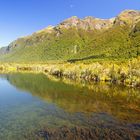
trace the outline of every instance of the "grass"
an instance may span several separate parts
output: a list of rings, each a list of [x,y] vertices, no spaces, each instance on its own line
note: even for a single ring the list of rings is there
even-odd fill
[[[56,63],[57,62],[49,62],[49,61],[46,63],[24,63],[20,64],[16,63],[2,63],[0,64],[0,68],[1,72],[31,72],[42,73],[52,75],[59,77],[65,77],[71,79],[75,79],[89,81],[97,81],[95,82],[101,81],[105,81],[113,83],[118,83],[130,86],[136,87],[140,87],[140,56],[139,58],[130,60],[120,61],[112,61],[106,60],[108,61],[102,61],[98,62],[98,61],[90,63],[91,62],[86,61],[83,63],[79,62],[71,63],[61,61]]]

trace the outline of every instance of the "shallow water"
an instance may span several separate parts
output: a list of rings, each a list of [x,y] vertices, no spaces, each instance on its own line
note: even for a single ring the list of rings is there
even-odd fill
[[[0,139],[5,140],[11,140],[38,139],[38,132],[49,128],[52,129],[58,128],[64,126],[66,126],[70,128],[75,127],[93,128],[102,126],[106,127],[110,126],[115,127],[122,125],[124,127],[128,128],[133,127],[131,128],[135,131],[134,125],[139,126],[140,122],[140,89],[134,89],[126,87],[102,83],[98,84],[94,83],[74,82],[63,79],[48,78],[48,77],[42,74],[1,74],[0,79]],[[138,126],[137,131],[139,132],[140,128]]]

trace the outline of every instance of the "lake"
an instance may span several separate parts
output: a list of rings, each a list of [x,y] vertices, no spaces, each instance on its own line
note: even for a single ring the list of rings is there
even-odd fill
[[[107,83],[87,83],[84,81],[72,81],[64,79],[58,79],[54,77],[50,77],[43,74],[37,74],[25,73],[23,74],[17,73],[9,74],[1,74],[0,77],[0,140],[49,140],[64,139],[75,140],[110,139],[117,139],[115,140],[124,139],[135,139],[140,140],[140,89],[131,88],[120,85],[115,85]]]

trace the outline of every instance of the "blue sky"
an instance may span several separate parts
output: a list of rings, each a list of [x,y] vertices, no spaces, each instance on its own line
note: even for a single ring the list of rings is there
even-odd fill
[[[12,41],[19,37],[23,36],[28,35],[49,25],[55,25],[67,18],[73,16],[77,16],[80,18],[82,18],[86,16],[92,16],[102,18],[110,18],[115,16],[121,12],[123,10],[127,9],[131,9],[140,10],[140,0],[0,0],[0,46],[4,46],[9,44]]]

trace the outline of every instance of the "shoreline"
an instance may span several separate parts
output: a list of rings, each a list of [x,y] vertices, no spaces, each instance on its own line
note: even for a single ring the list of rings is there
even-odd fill
[[[117,84],[119,84],[131,87],[135,87],[140,88],[140,72],[139,67],[136,67],[135,61],[132,61],[131,64],[126,62],[122,63],[116,62],[103,62],[85,63],[65,63],[67,62],[56,63],[36,64],[37,63],[31,64],[27,63],[29,64],[21,63],[23,64],[13,63],[1,63],[0,66],[0,71],[1,73],[20,72],[26,72],[39,73],[43,73],[46,75],[52,75],[57,77],[60,78],[64,77],[72,80],[83,80],[91,82],[107,82]]]

